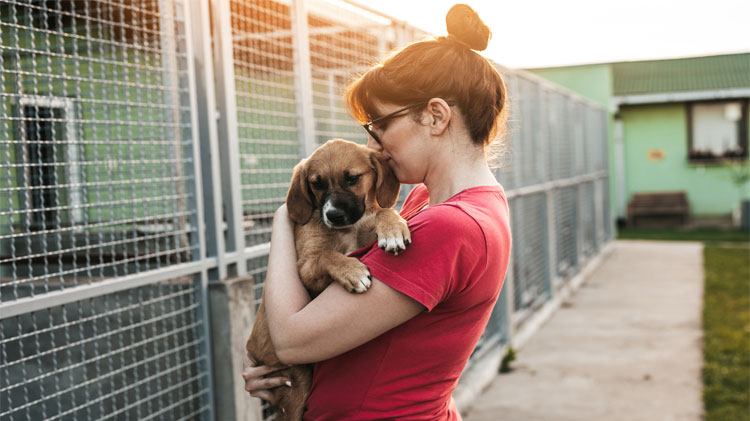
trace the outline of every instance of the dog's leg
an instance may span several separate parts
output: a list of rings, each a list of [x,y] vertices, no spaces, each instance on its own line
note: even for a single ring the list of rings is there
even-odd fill
[[[305,404],[311,384],[312,374],[312,365],[294,365],[287,369],[276,372],[272,376],[285,376],[291,379],[292,387],[282,386],[271,389],[271,398],[269,402],[277,411],[276,421],[297,421],[301,419]],[[246,343],[246,349],[260,365],[275,365],[280,364],[272,345],[266,319],[264,302],[262,301],[256,316],[256,320],[251,334]]]
[[[378,238],[378,246],[382,249],[389,253],[396,254],[405,250],[406,246],[411,243],[411,235],[406,221],[394,210],[390,208],[378,210],[373,221],[374,223],[374,229]]]
[[[261,365],[276,365],[280,363],[273,347],[267,322],[264,301],[263,299],[256,314],[252,330],[245,347],[247,352]]]
[[[300,276],[308,290],[314,295],[319,294],[332,280],[342,285],[348,292],[364,293],[371,285],[371,276],[367,267],[356,258],[346,256],[336,251],[327,250],[319,251],[317,255],[299,256],[298,265]]]
[[[295,365],[290,368],[287,373],[292,383],[292,387],[288,388],[284,386],[279,393],[274,391],[275,396],[278,393],[278,405],[276,406],[277,414],[275,420],[280,421],[298,421],[302,419],[306,401],[308,397],[312,379],[312,365]]]

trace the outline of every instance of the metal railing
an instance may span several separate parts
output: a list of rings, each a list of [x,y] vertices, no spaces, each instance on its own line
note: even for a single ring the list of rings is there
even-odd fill
[[[256,306],[265,274],[272,213],[284,200],[294,164],[324,141],[335,136],[364,143],[366,133],[345,112],[341,94],[348,82],[391,50],[428,35],[390,17],[347,0],[223,0],[192,2],[181,0],[58,0],[42,2],[8,1],[0,5],[0,87],[0,293],[0,419],[212,418],[216,416],[209,341],[208,285],[239,277],[250,277]],[[508,148],[496,173],[510,201],[514,248],[505,288],[471,362],[509,342],[514,332],[576,274],[612,237],[609,201],[605,111],[590,102],[527,73],[498,67],[508,86],[511,114],[504,140]],[[234,346],[213,340],[212,348]]]

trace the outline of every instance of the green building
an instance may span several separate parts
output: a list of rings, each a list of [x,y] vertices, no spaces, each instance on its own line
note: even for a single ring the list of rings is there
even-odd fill
[[[750,199],[748,155],[748,103],[750,99],[750,52],[744,53],[674,59],[605,63],[548,68],[526,69],[536,74],[568,88],[610,109],[610,125],[609,129],[612,205],[619,221],[624,221],[628,202],[636,192],[682,191],[686,193],[693,217],[727,218],[731,215],[738,222],[742,202]]]

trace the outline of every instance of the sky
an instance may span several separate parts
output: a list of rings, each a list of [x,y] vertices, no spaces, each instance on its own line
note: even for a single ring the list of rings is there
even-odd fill
[[[463,0],[474,9],[493,32],[493,37],[483,55],[503,65],[514,68],[546,67],[593,63],[696,56],[750,51],[750,0],[616,0]],[[376,0],[368,2],[357,0],[362,4],[436,35],[446,35],[445,14],[457,0]]]

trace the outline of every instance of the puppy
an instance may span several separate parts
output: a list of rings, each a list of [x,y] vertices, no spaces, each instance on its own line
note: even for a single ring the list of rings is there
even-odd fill
[[[363,293],[371,286],[371,276],[366,266],[357,259],[345,255],[376,240],[380,248],[394,254],[404,250],[411,240],[407,224],[392,207],[398,198],[400,184],[379,153],[352,142],[335,139],[327,142],[306,159],[295,166],[286,202],[290,217],[295,223],[295,244],[298,258],[297,265],[301,280],[312,296],[318,296],[333,280],[352,293]],[[274,399],[270,402],[277,410],[277,420],[301,420],[311,383],[312,365],[296,365],[278,374],[291,378],[292,388],[282,387],[271,390]],[[251,334],[246,344],[246,350],[261,365],[276,365],[280,363],[273,348],[267,323],[264,303],[262,299]]]

